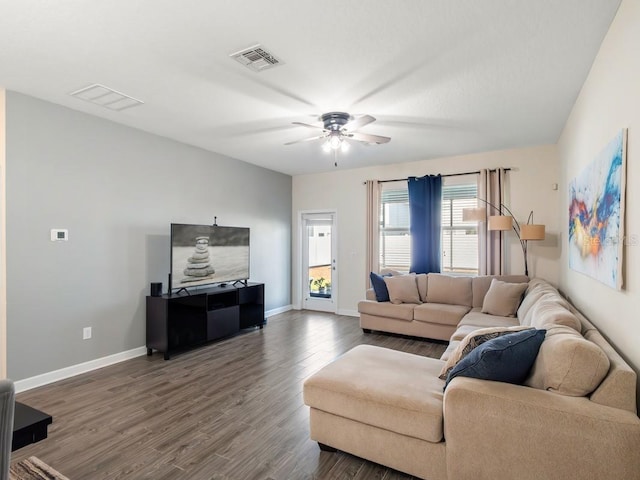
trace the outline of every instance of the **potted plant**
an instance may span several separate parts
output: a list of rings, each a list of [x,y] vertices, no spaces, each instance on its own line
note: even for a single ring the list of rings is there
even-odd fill
[[[313,281],[313,285],[317,288],[319,293],[323,293],[325,292],[326,284],[325,285],[326,279],[323,277],[319,277],[319,278]]]

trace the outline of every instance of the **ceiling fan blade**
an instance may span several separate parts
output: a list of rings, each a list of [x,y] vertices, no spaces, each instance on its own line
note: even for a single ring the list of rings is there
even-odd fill
[[[392,139],[389,137],[375,135],[360,133],[351,133],[347,135],[351,139],[366,143],[382,144],[387,143]]]
[[[323,134],[323,135],[316,136],[303,139],[299,140],[297,140],[285,143],[284,145],[290,145],[298,143],[311,141],[320,139],[325,137],[327,136]]]
[[[323,126],[311,125],[306,123],[298,122],[292,122],[292,124],[305,127],[308,128],[315,129],[324,130],[324,128]]]
[[[375,118],[369,115],[364,115],[359,117],[354,120],[347,123],[344,128],[348,131],[352,132],[377,120]]]

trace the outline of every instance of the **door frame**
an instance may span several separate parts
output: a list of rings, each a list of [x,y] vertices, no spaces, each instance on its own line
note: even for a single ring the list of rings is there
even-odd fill
[[[300,210],[298,213],[298,251],[300,282],[300,294],[299,299],[301,309],[305,309],[309,302],[308,289],[308,272],[304,270],[307,265],[308,259],[304,259],[304,237],[306,233],[304,218],[305,215],[321,214],[329,214],[333,216],[333,221],[331,233],[331,249],[333,266],[331,280],[331,299],[318,299],[314,298],[313,302],[319,302],[319,306],[323,304],[328,308],[320,310],[334,313],[338,313],[338,292],[339,288],[338,279],[339,266],[338,251],[338,213],[336,209],[314,209],[312,210]]]
[[[6,284],[7,277],[6,266],[6,90],[0,86],[0,379],[7,378],[7,335],[8,331],[7,326],[7,302],[6,297],[7,293]]]

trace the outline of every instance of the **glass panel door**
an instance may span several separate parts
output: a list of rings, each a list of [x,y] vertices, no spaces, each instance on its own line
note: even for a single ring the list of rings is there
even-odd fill
[[[337,267],[335,253],[335,213],[328,212],[324,213],[302,214],[302,260],[303,270],[302,274],[303,284],[303,308],[307,309],[336,312],[335,291]]]

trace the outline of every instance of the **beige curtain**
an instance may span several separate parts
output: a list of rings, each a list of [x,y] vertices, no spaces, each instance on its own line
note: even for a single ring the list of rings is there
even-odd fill
[[[370,287],[369,272],[379,272],[379,220],[380,196],[381,186],[379,181],[375,180],[366,180],[367,210],[366,214],[367,224],[366,266],[365,290]]]
[[[487,221],[478,224],[479,252],[479,275],[499,275],[504,273],[504,251],[503,232],[499,231],[487,231]],[[505,168],[498,168],[494,170],[485,169],[480,171],[478,179],[478,198],[483,199],[499,208],[504,202],[506,175]],[[479,207],[485,207],[487,218],[492,215],[500,215],[499,211],[492,207],[479,201]]]

